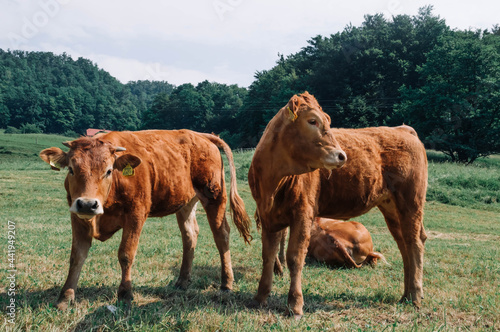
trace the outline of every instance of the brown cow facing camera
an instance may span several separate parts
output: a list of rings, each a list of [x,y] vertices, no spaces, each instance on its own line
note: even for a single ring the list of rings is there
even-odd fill
[[[374,251],[373,241],[369,232],[361,223],[354,221],[346,221],[318,217],[312,224],[307,256],[319,262],[322,262],[331,267],[360,268],[367,265],[375,266],[379,259],[387,264],[385,257],[380,253]],[[284,261],[284,245],[287,232],[285,229],[280,246],[280,251],[275,263],[275,274],[279,275],[283,274],[282,265]]]
[[[234,279],[229,248],[229,235],[230,229],[225,216],[227,194],[225,188],[224,170],[219,148],[223,149],[229,161],[231,179],[229,201],[233,221],[246,242],[250,241],[249,218],[245,211],[244,203],[238,194],[236,184],[236,173],[231,150],[227,144],[215,135],[198,133],[189,130],[169,131],[152,130],[135,132],[113,132],[96,136],[92,138],[84,137],[63,144],[71,149],[67,153],[56,147],[42,150],[39,156],[55,170],[67,167],[69,172],[64,182],[71,214],[72,234],[72,245],[69,272],[57,303],[59,309],[64,310],[74,299],[80,273],[93,239],[105,241],[120,229],[124,229],[117,256],[123,272],[118,290],[118,300],[129,304],[133,300],[131,270],[136,253],[142,228],[147,217],[161,217],[175,213],[183,240],[183,259],[176,286],[186,288],[190,282],[191,270],[199,229],[196,219],[196,204],[200,201],[206,213],[221,258],[221,289],[231,291]]]
[[[313,220],[317,217],[347,220],[364,214],[376,206],[382,213],[401,254],[404,268],[404,290],[400,301],[412,303],[419,308],[423,294],[423,272],[424,244],[426,237],[423,222],[424,207],[427,187],[427,158],[424,146],[413,129],[408,126],[355,129],[330,129],[330,119],[313,96],[306,92],[300,95],[294,95],[289,101],[269,122],[256,148],[248,174],[249,186],[257,204],[256,219],[262,228],[262,251],[263,267],[258,289],[253,306],[264,305],[271,291],[274,266],[283,230],[289,226],[290,233],[286,256],[290,277],[290,287],[288,295],[288,309],[297,319],[303,315],[303,299],[301,283],[302,271],[310,239]]]

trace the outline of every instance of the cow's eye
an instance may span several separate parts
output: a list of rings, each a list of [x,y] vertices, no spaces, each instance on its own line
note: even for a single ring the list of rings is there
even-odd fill
[[[68,171],[70,175],[74,175],[74,171],[73,171],[72,167],[68,167]]]
[[[112,172],[112,169],[110,169],[106,172],[105,176],[106,178],[110,176],[111,176]]]
[[[311,119],[307,121],[309,122],[308,123],[312,125],[317,126],[317,121],[315,119]]]

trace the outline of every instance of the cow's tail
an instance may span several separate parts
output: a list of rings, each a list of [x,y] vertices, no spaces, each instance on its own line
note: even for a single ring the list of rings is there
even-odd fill
[[[236,169],[234,163],[232,151],[228,145],[220,138],[213,134],[201,134],[217,146],[222,149],[228,158],[230,171],[230,210],[233,221],[242,237],[246,243],[250,243],[252,237],[250,234],[250,229],[251,221],[245,209],[244,203],[242,199],[239,195],[237,189]]]
[[[377,260],[379,259],[383,261],[385,264],[390,265],[382,254],[377,252],[372,252],[368,254],[364,261],[360,264],[361,266],[365,265],[369,265],[374,266],[377,264]]]

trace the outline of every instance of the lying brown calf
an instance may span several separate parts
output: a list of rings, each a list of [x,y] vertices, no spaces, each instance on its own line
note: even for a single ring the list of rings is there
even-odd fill
[[[378,252],[374,252],[372,239],[367,229],[360,223],[354,221],[344,222],[339,220],[324,218],[316,218],[311,229],[311,236],[307,255],[330,266],[335,267],[359,268],[369,264],[373,266],[377,264],[378,258],[385,262],[385,257]]]
[[[319,262],[323,262],[332,267],[336,267],[359,268],[365,265],[369,265],[376,266],[378,258],[387,263],[382,253],[374,252],[372,239],[370,234],[366,228],[360,223],[353,221],[346,222],[339,220],[317,217],[311,228],[311,234],[307,256],[313,258]],[[285,229],[282,235],[279,254],[276,258],[274,273],[279,275],[283,275],[284,251],[287,232]]]

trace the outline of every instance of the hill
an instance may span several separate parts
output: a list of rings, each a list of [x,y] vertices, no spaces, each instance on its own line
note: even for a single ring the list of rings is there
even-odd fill
[[[14,127],[20,128],[25,132],[33,132],[81,134],[90,127],[118,130],[134,130],[140,128],[142,113],[150,106],[155,95],[160,92],[169,94],[175,87],[167,82],[152,82],[146,81],[130,82],[125,85],[87,59],[81,58],[74,60],[67,54],[57,55],[47,52],[4,51],[0,49],[0,128]]]

